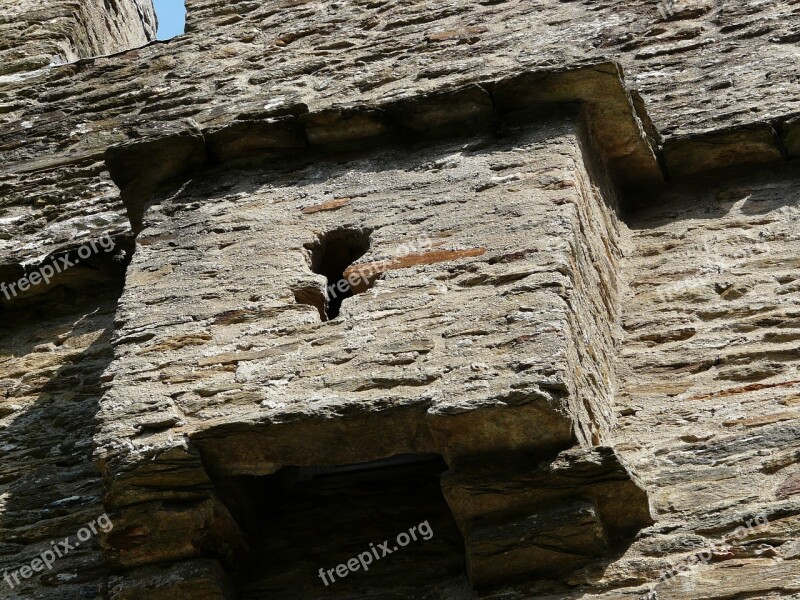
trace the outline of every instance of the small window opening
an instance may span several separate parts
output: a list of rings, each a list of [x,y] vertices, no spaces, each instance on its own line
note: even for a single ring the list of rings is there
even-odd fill
[[[154,5],[158,21],[157,40],[168,40],[185,32],[185,19],[186,15],[185,0],[154,0]]]
[[[391,459],[353,465],[309,467],[285,467],[273,475],[228,477],[216,482],[218,491],[243,530],[248,533],[253,555],[250,564],[231,574],[240,599],[335,597],[357,598],[378,597],[387,589],[406,591],[406,597],[435,597],[460,598],[446,590],[467,588],[464,541],[441,490],[440,477],[447,468],[440,455],[400,455]],[[372,560],[365,566],[353,567],[360,556],[366,561],[369,552]],[[349,562],[352,569],[345,576],[340,566]],[[380,547],[386,540],[389,552],[385,557]]]
[[[355,229],[339,228],[321,235],[316,242],[305,246],[310,253],[311,270],[326,277],[327,283],[324,299],[317,293],[307,290],[299,294],[295,290],[295,296],[298,302],[315,306],[319,309],[323,321],[338,318],[343,300],[355,295],[345,275],[345,270],[369,250],[371,229]],[[325,305],[319,307],[323,300]]]

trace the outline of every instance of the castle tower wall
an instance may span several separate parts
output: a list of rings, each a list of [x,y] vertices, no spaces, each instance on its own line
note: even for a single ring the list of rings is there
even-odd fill
[[[268,567],[249,589],[284,597],[328,597],[314,570],[368,538],[326,537],[328,553],[302,554],[320,531],[307,505],[333,491],[363,496],[364,470],[398,486],[386,512],[405,515],[417,504],[402,484],[436,476],[440,495],[420,494],[420,505],[436,514],[438,539],[415,554],[393,556],[389,579],[348,577],[395,596],[423,594],[411,574],[460,564],[457,585],[433,590],[442,597],[491,599],[604,600],[658,593],[658,598],[794,597],[798,548],[797,263],[800,133],[796,5],[785,0],[585,1],[486,0],[341,2],[188,0],[187,35],[149,45],[156,25],[148,3],[5,2],[0,25],[0,560],[0,598],[237,598],[252,570],[246,558],[267,550],[295,560],[286,586]],[[20,572],[58,540],[74,536],[108,509],[116,526],[44,570]],[[339,305],[324,293],[331,276],[366,272],[365,288]],[[327,520],[346,533],[354,510]],[[42,282],[42,270],[67,261],[73,265]],[[114,247],[78,254],[107,235]],[[391,536],[412,524],[387,519]],[[260,510],[277,518],[264,524],[251,516]]]

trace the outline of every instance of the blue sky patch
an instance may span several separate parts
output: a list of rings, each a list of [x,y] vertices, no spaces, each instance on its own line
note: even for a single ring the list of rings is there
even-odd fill
[[[154,0],[155,9],[158,17],[159,26],[157,36],[159,40],[163,40],[171,38],[184,32],[185,24],[185,7],[184,0]]]

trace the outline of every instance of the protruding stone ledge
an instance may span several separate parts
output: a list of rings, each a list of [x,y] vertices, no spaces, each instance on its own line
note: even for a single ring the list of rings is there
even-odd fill
[[[598,560],[632,539],[639,530],[653,523],[648,497],[635,476],[611,448],[599,447],[590,449],[574,448],[560,453],[555,459],[537,464],[521,456],[494,456],[456,462],[442,478],[443,491],[466,541],[470,578],[474,585],[482,585],[525,574],[550,578],[564,576],[594,560]]]
[[[617,183],[624,187],[655,185],[664,181],[657,161],[655,140],[648,135],[636,111],[631,94],[625,86],[621,66],[612,62],[603,62],[575,68],[545,72],[526,73],[501,80],[494,85],[494,95],[497,108],[500,113],[524,110],[538,104],[582,103],[586,109],[587,122],[595,137],[600,150],[608,162],[610,170]]]
[[[179,177],[190,173],[206,164],[205,142],[203,136],[196,132],[187,131],[178,133],[169,133],[164,135],[154,134],[150,139],[134,139],[124,143],[111,146],[106,152],[105,159],[114,183],[123,190],[143,179],[153,182],[160,182],[175,177]]]
[[[529,511],[534,507],[555,506],[573,497],[588,499],[594,504],[611,540],[625,539],[653,522],[647,495],[637,478],[611,447],[596,447],[591,449],[573,448],[561,452],[552,460],[541,462],[518,456],[499,456],[489,460],[457,462],[443,478],[443,487],[446,497],[464,530],[477,519],[489,519],[495,516]]]
[[[758,123],[725,130],[711,132],[701,135],[673,138],[666,141],[664,147],[664,156],[668,173],[673,177],[692,175],[737,166],[779,162],[783,160],[778,134],[769,123]]]
[[[205,423],[202,429],[189,434],[192,442],[200,451],[207,469],[214,474],[226,476],[247,475],[260,476],[274,473],[284,465],[307,466],[326,464],[347,464],[381,459],[395,454],[436,452],[432,437],[425,424],[426,404],[409,404],[382,410],[378,407],[331,406],[323,418],[306,414],[282,415],[280,422],[269,422],[265,420],[247,422]]]
[[[126,207],[133,231],[137,233],[141,230],[143,217],[146,205],[157,188],[165,182],[187,176],[208,164],[208,160],[205,141],[202,135],[193,131],[169,134],[164,137],[154,136],[145,140],[136,140],[112,146],[106,151],[105,160],[112,178],[122,191],[122,199]]]
[[[127,507],[122,512],[112,512],[115,528],[100,539],[107,561],[119,568],[128,568],[186,559],[204,555],[211,555],[238,564],[246,558],[249,552],[244,535],[224,505],[213,496],[202,501],[193,503],[148,502]]]
[[[305,127],[307,137],[310,144],[316,146],[336,145],[361,140],[380,138],[391,133],[392,129],[388,122],[385,114],[379,110],[363,110],[358,107],[345,107],[322,111],[300,117],[300,121]]]
[[[290,152],[305,148],[308,144],[305,134],[296,118],[289,116],[264,120],[242,121],[206,132],[205,137],[211,161],[228,164],[233,167],[240,165],[249,166],[255,162],[274,160]]]
[[[481,404],[469,407],[436,407],[427,402],[409,403],[386,410],[375,406],[339,404],[330,407],[327,416],[302,414],[294,415],[281,414],[279,421],[271,422],[264,420],[250,422],[204,423],[202,428],[188,435],[202,454],[204,463],[211,472],[228,475],[263,475],[273,473],[283,465],[303,466],[365,462],[405,453],[438,453],[451,462],[459,457],[500,452],[526,451],[546,454],[573,445],[572,418],[544,393],[539,397],[520,398],[508,404],[494,406]]]
[[[800,156],[800,137],[797,118],[784,122],[780,136],[770,123],[757,123],[666,140],[663,149],[666,173],[661,169],[661,138],[647,115],[643,102],[626,87],[620,65],[609,61],[596,61],[553,70],[522,73],[502,79],[378,104],[335,106],[311,113],[304,105],[243,114],[230,124],[218,119],[218,124],[202,131],[160,132],[110,147],[105,157],[114,182],[120,186],[136,231],[146,198],[163,182],[186,176],[193,171],[216,164],[231,168],[250,167],[285,158],[288,153],[311,151],[329,153],[380,142],[466,133],[486,128],[513,116],[516,122],[546,116],[553,106],[578,106],[614,181],[623,189],[659,186],[668,177],[685,176],[737,166],[763,164]]]
[[[527,456],[529,470],[566,449],[609,443],[615,372],[617,218],[606,180],[573,113],[556,118],[551,114],[537,127],[510,127],[504,136],[473,136],[466,151],[462,138],[418,145],[414,154],[393,149],[377,153],[358,169],[374,174],[375,193],[344,186],[333,201],[338,210],[305,212],[309,197],[274,203],[286,193],[270,181],[273,174],[214,173],[197,179],[178,194],[150,208],[144,242],[139,246],[122,300],[112,384],[102,401],[96,457],[106,465],[108,507],[127,527],[144,521],[136,506],[183,506],[180,521],[195,541],[196,556],[213,556],[220,546],[208,509],[220,497],[236,518],[239,499],[268,497],[274,482],[297,469],[333,467],[345,471],[397,455],[439,454],[459,478],[474,464],[478,479],[493,481],[491,472],[505,470],[504,456]],[[385,267],[386,275],[369,294],[352,298],[341,320],[323,324],[312,307],[295,314],[294,283],[313,281],[314,263],[303,252],[332,231],[375,231],[375,217],[392,219],[403,205],[415,216],[421,193],[447,199],[421,228],[410,218],[401,235],[430,237],[433,250],[391,260],[394,238],[384,238],[342,262],[335,275],[363,257],[365,265]],[[529,517],[547,513],[553,507],[531,496],[508,494],[502,500],[512,502],[483,520],[497,529],[482,538],[469,502],[451,511],[478,540],[495,539],[509,523],[527,530]],[[583,560],[596,558],[595,531],[602,531],[600,546],[614,526],[601,496],[582,495],[566,475],[563,501],[583,503],[576,510],[581,519],[591,512],[587,541],[566,550]],[[247,243],[238,246],[240,217],[223,208],[205,213],[218,185],[226,191],[243,178],[258,191],[247,211],[268,217],[247,220]],[[194,289],[199,268],[213,274],[215,287],[237,291],[221,304],[216,297],[194,296],[182,316],[163,310],[161,296]],[[160,520],[136,539],[162,560],[186,559],[187,544],[164,537]],[[403,307],[422,300],[435,321],[426,323],[424,336],[402,334]],[[247,303],[251,288],[241,285],[242,265],[248,265],[248,282],[281,282],[267,303]],[[354,165],[320,161],[313,166],[326,187],[351,172]],[[514,574],[537,576],[538,549],[526,547],[515,560]],[[412,191],[394,190],[396,167],[419,179]],[[118,554],[117,562],[141,566],[145,552],[138,548]],[[477,540],[476,564],[495,563],[494,549]],[[464,91],[465,111],[487,99],[482,89]],[[284,379],[311,352],[318,367]],[[491,582],[493,566],[474,568],[475,582]],[[160,376],[152,361],[175,366],[175,380]],[[429,98],[431,114],[441,113],[446,97]],[[442,295],[432,282],[444,282],[451,293]],[[454,165],[443,181],[440,164]],[[213,253],[227,248],[224,264]],[[449,214],[458,215],[459,227],[454,229]],[[387,312],[401,322],[382,320]],[[376,328],[398,335],[375,335]],[[394,132],[403,130],[390,116]],[[156,272],[166,275],[154,286]]]
[[[555,579],[565,576],[601,557],[607,552],[608,546],[605,532],[596,508],[590,501],[572,501],[553,508],[535,511],[507,520],[476,525],[465,534],[469,578],[473,586],[480,587],[502,582],[507,583],[522,576]]]
[[[482,86],[472,85],[460,89],[418,98],[405,99],[389,105],[383,109],[400,127],[422,135],[432,132],[441,133],[461,133],[492,122],[496,115],[491,96]]]
[[[550,71],[524,73],[495,82],[485,82],[455,89],[446,89],[417,97],[396,99],[373,105],[332,107],[313,113],[280,109],[274,115],[271,111],[242,114],[232,123],[221,122],[202,131],[160,132],[110,147],[105,156],[113,180],[121,189],[135,232],[139,230],[143,206],[156,188],[167,181],[187,176],[193,171],[217,164],[234,168],[252,166],[286,157],[287,151],[295,152],[309,146],[328,153],[370,142],[471,133],[490,127],[514,113],[517,122],[521,113],[526,113],[525,119],[536,119],[549,114],[540,112],[543,106],[581,105],[599,151],[609,165],[612,176],[622,186],[654,185],[663,182],[656,155],[655,142],[645,129],[622,78],[622,71],[615,62],[602,61]]]

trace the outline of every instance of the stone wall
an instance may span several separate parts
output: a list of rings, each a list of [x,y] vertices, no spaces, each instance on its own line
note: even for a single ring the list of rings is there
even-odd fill
[[[475,586],[534,571],[579,566],[602,553],[606,542],[579,541],[551,553],[536,554],[534,541],[496,555],[517,536],[509,521],[543,507],[552,492],[520,493],[506,488],[476,502],[472,487],[497,485],[487,465],[504,466],[508,479],[527,477],[539,463],[574,445],[584,451],[609,441],[619,336],[618,223],[610,190],[588,142],[580,143],[576,118],[555,118],[553,123],[519,126],[502,135],[471,137],[444,144],[429,141],[342,162],[290,162],[263,175],[252,171],[210,172],[146,209],[118,314],[115,359],[106,376],[115,382],[101,404],[96,450],[110,487],[106,502],[119,522],[137,538],[135,547],[122,535],[107,543],[116,563],[128,568],[203,555],[203,545],[191,550],[185,540],[215,538],[214,527],[204,516],[225,492],[224,478],[272,475],[284,466],[303,467],[363,463],[403,454],[439,454],[450,468],[444,494],[466,541],[469,578]],[[604,490],[590,509],[592,528],[603,522],[612,535],[627,535],[650,521],[647,501],[633,487],[616,491],[631,503],[625,510],[607,503]],[[325,258],[349,247],[357,250],[337,271],[369,272],[360,294],[344,299],[338,319],[327,313],[340,290],[323,277]],[[166,500],[185,500],[182,517],[161,511]],[[220,556],[241,543],[229,538],[207,555]],[[529,489],[548,488],[553,475],[543,474]],[[307,589],[309,573],[297,573],[303,579],[282,589]],[[620,530],[615,523],[623,513],[631,520]],[[177,519],[188,529],[175,536]],[[545,527],[538,539],[557,534]],[[246,544],[260,543],[245,531]],[[561,494],[575,495],[571,484]]]
[[[658,598],[730,598],[747,592],[756,597],[794,597],[800,590],[785,574],[796,571],[800,501],[798,497],[798,367],[800,359],[797,294],[800,193],[796,169],[730,178],[697,186],[676,185],[658,196],[652,207],[630,217],[632,249],[625,268],[630,274],[624,321],[627,338],[623,354],[627,368],[618,404],[623,416],[619,436],[630,452],[624,452],[650,486],[661,526],[670,539],[650,547],[654,556],[668,547],[682,548],[687,554],[711,540],[721,545],[710,564],[691,577],[681,577],[658,586]],[[740,537],[735,530],[760,514],[770,526]],[[664,559],[659,557],[651,569],[664,569]]]
[[[0,5],[0,58],[4,66],[0,69],[0,81],[7,83],[23,80],[32,71],[80,59],[110,54],[141,46],[154,39],[156,31],[156,18],[152,0],[60,0],[56,2],[46,2],[42,0],[4,0]]]
[[[4,323],[0,336],[0,571],[19,569],[54,540],[70,536],[108,509],[116,529],[11,591],[0,581],[0,598],[219,598],[288,590],[301,597],[406,597],[579,599],[657,598],[795,598],[798,549],[796,293],[798,110],[797,7],[790,1],[412,2],[188,2],[187,35],[137,48],[154,35],[150,3],[8,4],[0,31],[0,284],[16,283],[107,235],[113,246],[14,296],[0,295]],[[351,474],[352,462],[382,460],[401,451],[407,464],[371,463],[377,477],[441,483],[441,492],[420,495],[442,537],[394,558],[382,575],[327,589],[314,572],[373,540],[372,529],[348,541],[340,534],[361,516],[330,502],[331,537],[314,552],[252,514],[264,498],[292,524],[312,517],[289,503],[368,489],[370,477]],[[320,255],[344,244],[349,273],[368,273],[369,288],[345,300],[336,320]],[[412,526],[407,498],[399,488],[378,539]],[[288,574],[254,578],[250,564],[272,565],[282,555]],[[419,564],[442,585],[421,584],[406,576]],[[51,65],[131,49],[115,56]]]
[[[0,573],[12,574],[51,548],[51,542],[74,537],[80,529],[103,513],[101,477],[92,461],[94,421],[102,391],[101,376],[111,357],[110,339],[117,295],[99,292],[92,298],[79,299],[73,306],[63,302],[61,309],[30,313],[18,311],[4,314],[0,352],[0,413],[2,420],[0,458]],[[101,597],[108,572],[97,543],[78,548],[62,559],[50,571],[35,573],[33,579],[3,581],[0,597],[49,599]]]

